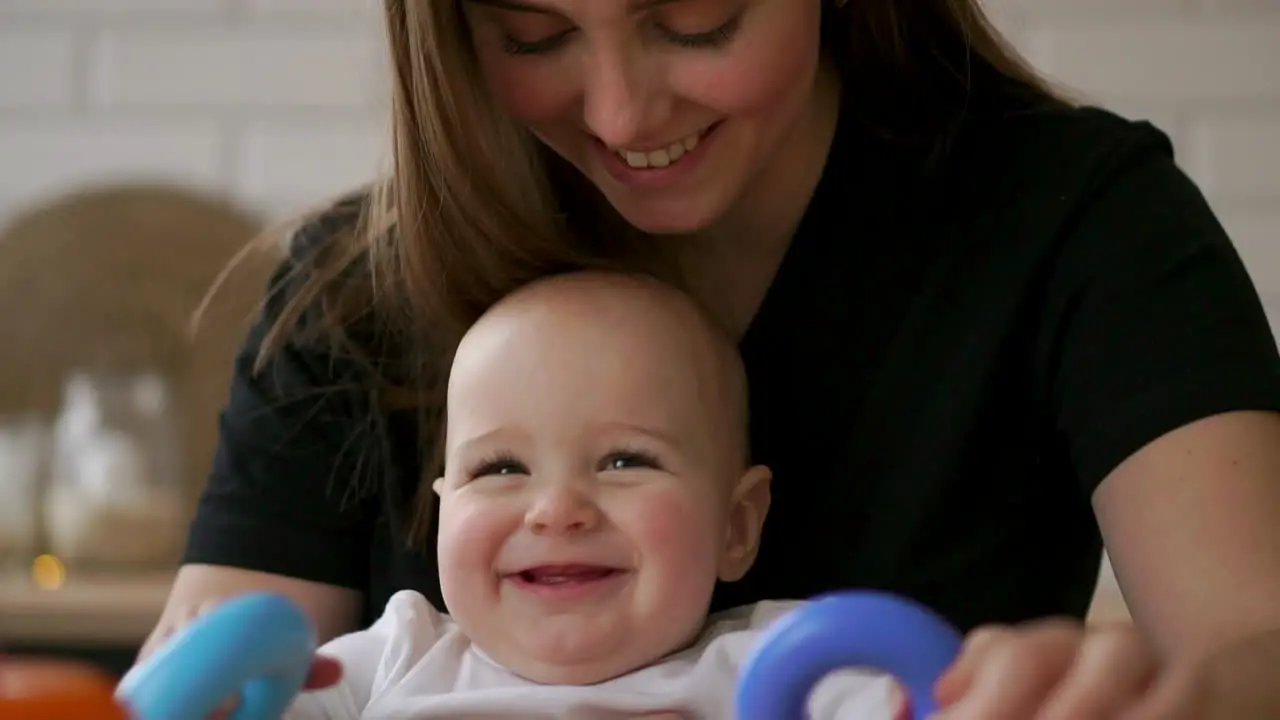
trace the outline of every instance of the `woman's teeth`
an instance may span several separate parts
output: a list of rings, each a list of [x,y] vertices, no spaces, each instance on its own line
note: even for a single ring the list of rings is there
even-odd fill
[[[615,152],[631,167],[636,169],[657,168],[664,168],[674,163],[687,153],[695,149],[700,141],[701,133],[696,133],[665,148],[648,152],[639,152],[620,149]]]

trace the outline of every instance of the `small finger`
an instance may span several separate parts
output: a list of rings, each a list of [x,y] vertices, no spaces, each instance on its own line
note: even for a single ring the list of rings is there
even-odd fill
[[[910,696],[900,682],[894,681],[890,685],[888,692],[888,701],[891,708],[891,717],[895,720],[911,720],[913,710]]]
[[[1037,720],[1064,720],[1083,717],[1113,717],[1138,701],[1145,692],[1155,676],[1157,663],[1134,628],[1129,625],[1117,625],[1091,629],[1079,649],[1072,666],[1044,706]]]
[[[318,655],[313,662],[304,685],[306,690],[315,690],[330,687],[340,682],[343,674],[343,668],[340,662],[333,658]]]

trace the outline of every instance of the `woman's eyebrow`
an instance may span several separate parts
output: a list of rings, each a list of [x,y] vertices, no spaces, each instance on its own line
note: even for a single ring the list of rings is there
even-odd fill
[[[544,14],[560,14],[556,11],[528,0],[465,0],[474,4],[487,6],[508,11]],[[680,2],[684,0],[631,0],[629,9],[633,12],[641,12],[661,6]]]
[[[546,14],[559,14],[548,8],[523,0],[465,0],[473,4],[488,6],[498,9],[519,12]]]

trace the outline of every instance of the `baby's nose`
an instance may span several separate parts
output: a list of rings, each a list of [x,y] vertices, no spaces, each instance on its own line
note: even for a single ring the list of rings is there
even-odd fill
[[[561,486],[547,491],[538,497],[530,508],[526,516],[526,523],[533,532],[541,534],[551,534],[585,532],[597,527],[600,522],[600,511],[594,500],[581,490],[571,487]]]

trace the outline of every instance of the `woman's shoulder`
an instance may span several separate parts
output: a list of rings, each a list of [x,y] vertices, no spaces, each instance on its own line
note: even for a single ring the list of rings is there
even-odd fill
[[[368,189],[360,189],[344,195],[296,218],[277,236],[283,236],[284,256],[280,267],[290,270],[290,277],[302,280],[307,273],[330,263],[339,262],[341,253],[355,240],[370,200]]]
[[[957,137],[957,146],[961,152],[972,152],[979,148],[1005,155],[1036,145],[1051,149],[1080,151],[1103,150],[1135,142],[1154,142],[1172,148],[1168,135],[1149,119],[1128,117],[1100,106],[1063,104],[1019,112],[978,116],[967,123]]]
[[[1168,134],[1148,120],[1131,119],[1106,109],[1092,106],[1061,106],[1007,115],[976,118],[957,136],[948,163],[949,174],[958,181],[981,181],[994,188],[1019,187],[1025,192],[1043,188],[1065,200],[1096,185],[1100,179],[1123,168],[1135,159],[1173,166],[1174,148]]]
[[[367,267],[364,238],[366,210],[370,200],[369,191],[362,189],[340,197],[296,219],[274,237],[282,241],[284,252],[269,280],[258,325],[264,334],[274,330],[276,335],[269,345],[324,352],[335,351],[334,339],[340,337],[343,345],[359,339],[367,340],[369,317],[354,308],[369,308],[372,292],[372,276]]]

